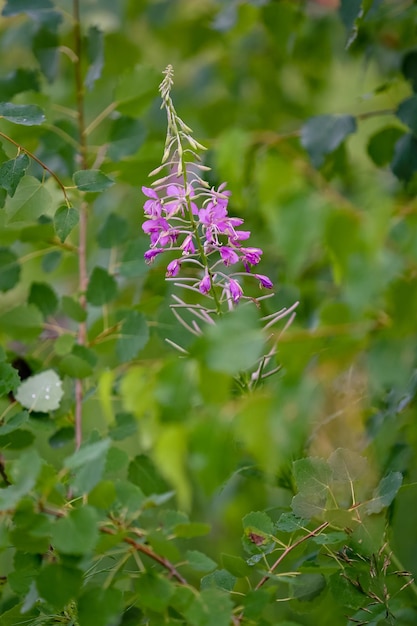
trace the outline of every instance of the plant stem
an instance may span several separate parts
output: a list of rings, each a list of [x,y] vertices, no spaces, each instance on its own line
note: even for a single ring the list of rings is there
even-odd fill
[[[80,148],[81,169],[88,169],[84,109],[84,89],[82,73],[82,41],[80,17],[80,0],[73,0],[73,8],[74,24],[73,33],[76,58],[74,62],[77,109],[77,118]],[[82,200],[79,211],[79,234],[78,257],[79,285],[79,302],[82,308],[86,310],[86,291],[88,283],[87,264],[87,240],[88,204]],[[81,379],[76,379],[75,384],[75,438],[76,450],[80,447],[82,440],[82,415],[83,387]],[[86,345],[86,322],[79,322],[77,340],[80,345]]]

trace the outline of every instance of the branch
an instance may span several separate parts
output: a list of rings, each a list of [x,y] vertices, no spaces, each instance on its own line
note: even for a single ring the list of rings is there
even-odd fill
[[[40,165],[41,167],[53,177],[61,189],[63,193],[67,206],[70,207],[71,203],[69,200],[66,189],[67,189],[60,179],[47,165],[31,152],[23,146],[4,133],[0,131],[0,137],[8,141],[17,147],[20,151],[25,153],[30,158]]]

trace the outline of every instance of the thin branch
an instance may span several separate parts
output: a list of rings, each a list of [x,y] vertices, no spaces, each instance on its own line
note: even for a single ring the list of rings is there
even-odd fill
[[[269,580],[270,576],[273,572],[280,564],[286,557],[288,554],[302,543],[312,537],[316,536],[329,526],[329,522],[324,522],[315,529],[292,544],[287,547],[280,556],[270,568],[269,573],[262,578],[257,585],[255,589],[257,590],[260,588]]]
[[[67,194],[67,189],[58,176],[42,161],[30,151],[20,144],[4,133],[0,131],[0,137],[1,137],[16,146],[20,151],[25,153],[31,159],[37,163],[47,172],[53,177],[62,191],[67,205],[70,208],[71,204]]]

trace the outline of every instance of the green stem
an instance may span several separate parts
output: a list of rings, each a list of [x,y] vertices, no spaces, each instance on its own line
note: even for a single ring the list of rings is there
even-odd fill
[[[74,25],[73,29],[76,58],[74,64],[77,107],[77,116],[80,147],[81,169],[88,169],[84,109],[84,90],[81,61],[82,57],[82,39],[80,17],[80,0],[73,0]],[[84,200],[79,207],[79,236],[78,255],[79,277],[79,303],[85,311],[87,307],[86,292],[88,284],[87,261],[87,237],[88,205]],[[82,441],[82,417],[83,385],[81,379],[75,379],[75,439],[76,449],[80,448]],[[77,338],[78,344],[85,346],[87,341],[87,329],[86,322],[80,322],[78,328],[78,334]]]

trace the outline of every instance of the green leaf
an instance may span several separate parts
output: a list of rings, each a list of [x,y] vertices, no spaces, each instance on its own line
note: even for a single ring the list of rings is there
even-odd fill
[[[366,458],[353,451],[341,448],[338,448],[329,456],[328,463],[333,472],[333,479],[337,481],[347,482],[351,483],[364,475],[367,470],[368,463]]]
[[[174,591],[174,586],[165,578],[150,572],[139,577],[136,581],[135,586],[139,595],[138,600],[138,604],[143,607],[148,608],[158,613],[162,612],[166,610],[173,595]]]
[[[83,444],[79,450],[69,457],[64,460],[64,466],[72,472],[70,482],[74,491],[78,494],[84,494],[88,493],[102,480],[110,450],[110,439],[103,439],[97,442]]]
[[[301,130],[301,143],[308,153],[313,164],[317,168],[322,167],[326,155],[331,153],[339,147],[348,135],[356,131],[356,121],[354,117],[349,115],[321,115],[310,118],[304,125]]]
[[[308,523],[308,519],[303,519],[296,516],[290,512],[285,512],[281,514],[281,515],[276,525],[277,530],[285,532],[293,532],[301,529],[305,529],[306,524]]]
[[[60,563],[48,563],[40,572],[36,579],[36,586],[41,597],[58,610],[62,609],[72,600],[76,598],[83,582],[83,572],[73,567],[70,567]]]
[[[62,553],[75,556],[90,553],[94,548],[99,536],[97,515],[95,509],[85,504],[82,508],[72,510],[67,517],[63,517],[56,522],[52,528],[52,543],[55,549]]]
[[[380,167],[387,165],[393,160],[395,144],[404,133],[402,130],[396,127],[385,127],[370,137],[367,149],[369,155],[375,164]]]
[[[0,489],[0,511],[5,511],[11,509],[16,506],[20,499],[31,491],[35,484],[40,471],[42,462],[38,454],[34,449],[21,453],[19,457],[10,468],[8,474],[13,484],[3,489]]]
[[[27,411],[21,411],[15,414],[9,418],[7,422],[0,426],[0,435],[4,435],[14,431],[18,429],[28,421],[29,415]]]
[[[90,26],[87,37],[87,54],[90,65],[89,66],[85,80],[86,87],[91,90],[96,80],[100,79],[104,63],[104,39],[103,32],[95,26]]]
[[[137,432],[138,428],[137,420],[133,414],[129,413],[117,413],[115,417],[115,424],[109,431],[109,435],[113,441],[119,441],[129,437]],[[137,457],[131,462],[135,464],[136,459],[141,457]],[[134,480],[132,481],[136,484],[141,484]],[[148,457],[143,457],[147,460],[149,460]]]
[[[404,56],[402,64],[402,72],[405,78],[411,82],[414,93],[417,91],[417,50],[412,50]]]
[[[403,478],[402,474],[399,472],[392,472],[381,480],[378,486],[374,491],[372,499],[366,503],[365,508],[366,513],[370,515],[379,513],[391,504],[402,484]]]
[[[113,185],[114,181],[112,180],[102,172],[98,170],[81,170],[74,173],[73,178],[74,182],[78,189],[85,192],[101,192]]]
[[[110,445],[110,439],[103,439],[97,442],[83,444],[81,448],[72,455],[66,458],[63,465],[68,469],[73,470],[79,469],[87,464],[98,462],[101,458],[105,457]]]
[[[117,107],[120,112],[135,117],[139,116],[145,107],[149,105],[156,96],[158,85],[160,81],[160,75],[153,66],[143,64],[136,66],[133,70],[129,70],[121,74],[118,84],[115,91],[115,99],[118,103]]]
[[[89,303],[95,306],[101,306],[114,299],[117,295],[117,283],[113,276],[112,276],[104,269],[100,267],[95,267],[90,277],[86,294],[87,300]]]
[[[77,613],[79,626],[115,626],[120,623],[123,606],[123,599],[121,591],[113,587],[107,588],[100,586],[88,586],[81,596],[78,602]]]
[[[73,443],[75,435],[75,430],[73,426],[69,426],[61,428],[57,431],[49,438],[48,442],[51,447],[55,449],[59,449],[69,443]]]
[[[190,522],[186,523],[179,523],[174,526],[173,531],[176,537],[181,538],[186,538],[188,539],[207,535],[211,530],[210,524],[199,522]]]
[[[349,48],[356,38],[358,33],[358,23],[364,14],[363,7],[363,0],[341,0],[339,11],[341,19],[344,24],[348,34],[348,38],[346,48]]]
[[[137,152],[144,142],[146,135],[146,130],[143,124],[140,120],[126,116],[122,116],[113,121],[110,133],[110,141],[108,149],[108,156],[113,161],[118,161]]]
[[[56,210],[54,217],[54,227],[55,231],[61,242],[64,242],[67,237],[73,229],[78,223],[79,219],[78,211],[74,208],[66,205],[62,205]]]
[[[301,574],[301,575],[293,578],[290,585],[291,591],[294,598],[300,601],[306,602],[311,601],[323,592],[323,591],[326,586],[326,580],[322,574]]]
[[[188,550],[185,555],[189,566],[194,570],[198,572],[210,572],[216,568],[217,566],[216,562],[202,552],[195,550]]]
[[[0,327],[3,333],[6,333],[13,337],[17,338],[21,341],[29,341],[34,339],[39,335],[42,330],[43,319],[39,310],[32,305],[21,305],[11,309],[0,316]]]
[[[58,298],[54,290],[46,283],[39,283],[35,282],[31,284],[28,300],[28,303],[36,306],[41,312],[45,318],[54,314],[58,307]]]
[[[16,15],[23,12],[36,12],[54,8],[54,6],[51,0],[7,0],[2,12],[2,15],[7,16],[11,16]]]
[[[26,175],[21,181],[13,198],[9,198],[6,203],[6,213],[9,222],[31,221],[32,222],[49,211],[52,203],[52,199],[50,194],[42,183],[37,179],[31,176]]]
[[[30,163],[29,157],[24,153],[18,155],[15,159],[9,160],[3,163],[0,167],[0,186],[6,190],[10,197],[13,197],[20,181],[23,177]]]
[[[400,138],[395,144],[394,155],[393,159],[391,163],[391,168],[393,172],[400,180],[409,181],[417,170],[417,138],[411,133],[407,133]]]
[[[229,572],[225,570],[217,570],[205,576],[201,580],[201,589],[215,588],[222,589],[229,592],[233,591],[236,583],[236,577]]]
[[[234,576],[238,578],[248,577],[252,572],[252,568],[248,565],[244,559],[238,556],[226,554],[222,554],[221,557],[223,567]]]
[[[332,471],[327,461],[318,457],[308,457],[310,458],[299,459],[293,463],[293,471],[295,481],[300,492],[306,495],[322,493],[327,493],[329,485],[332,479]]]
[[[90,363],[83,358],[72,353],[64,356],[59,364],[59,369],[61,374],[69,376],[72,378],[82,379],[91,376],[93,372],[93,368]]]
[[[72,319],[78,322],[82,322],[86,320],[87,314],[86,310],[83,308],[79,302],[68,296],[63,296],[61,302],[64,313]]]
[[[248,592],[242,600],[244,608],[244,615],[247,619],[252,620],[258,621],[265,607],[270,603],[271,599],[270,594],[264,589],[256,589]],[[282,623],[280,619],[280,626],[285,626],[286,622]]]
[[[137,456],[129,463],[128,473],[128,477],[131,482],[139,486],[145,495],[160,494],[167,492],[169,488],[168,484],[159,473],[153,462],[147,455],[142,454]]]
[[[233,607],[233,603],[230,597],[230,595],[219,589],[215,588],[208,588],[203,590],[200,595],[196,595],[190,604],[181,612],[192,626],[230,626]]]
[[[4,362],[0,362],[0,397],[4,395],[9,393],[10,391],[14,392],[20,383],[20,379],[16,370],[16,369],[9,364]],[[1,432],[1,426],[0,428],[0,434]]]
[[[120,337],[117,342],[116,347],[116,351],[119,361],[124,362],[130,361],[136,357],[139,351],[145,346],[149,339],[149,329],[146,319],[143,314],[136,311],[131,311],[126,316],[120,331]]]
[[[255,307],[239,307],[220,318],[215,325],[210,325],[206,330],[203,338],[197,340],[192,347],[192,353],[197,358],[202,359],[209,369],[234,375],[253,367],[262,352],[264,345],[264,337],[259,326],[259,320]]]
[[[113,481],[107,480],[103,480],[98,483],[90,492],[88,495],[88,502],[91,506],[102,509],[106,510],[113,504],[116,499],[116,489]]]
[[[270,517],[264,512],[259,511],[257,512],[252,512],[248,514],[243,518],[242,522],[245,532],[259,532],[265,535],[273,535],[275,528],[274,524]]]
[[[21,270],[17,255],[10,249],[5,247],[0,247],[0,291],[5,292],[13,288],[19,281]]]
[[[57,26],[55,19],[55,23],[49,24],[41,24],[34,36],[32,40],[32,47],[34,55],[38,61],[42,72],[51,84],[57,76],[59,57],[59,48],[60,40],[56,30]],[[60,13],[55,14],[62,19]]]
[[[397,117],[406,125],[416,134],[417,132],[417,96],[413,96],[402,101],[399,105],[396,112]]]
[[[63,356],[71,352],[75,342],[75,337],[67,333],[61,335],[55,340],[54,345],[54,353],[60,356]]]
[[[128,236],[129,228],[127,221],[123,218],[111,212],[108,216],[105,222],[97,235],[97,242],[101,248],[110,248],[122,244]]]
[[[17,104],[5,102],[0,102],[0,118],[3,118],[13,123],[26,126],[39,125],[45,121],[45,116],[42,110],[36,105]]]
[[[15,95],[27,91],[34,91],[38,92],[40,89],[39,75],[38,71],[24,68],[18,68],[0,79],[0,92],[4,100],[10,100]]]
[[[17,401],[23,406],[31,411],[46,412],[56,410],[59,406],[63,395],[62,382],[54,370],[50,369],[30,377],[21,383],[15,395]]]
[[[148,273],[149,267],[144,260],[144,254],[148,247],[148,242],[144,239],[140,239],[129,243],[123,256],[120,266],[120,274],[128,278],[135,278],[143,276]]]
[[[63,257],[62,252],[57,250],[51,252],[44,255],[42,259],[41,266],[42,264],[42,270],[46,273],[50,273],[54,271],[58,266]]]

